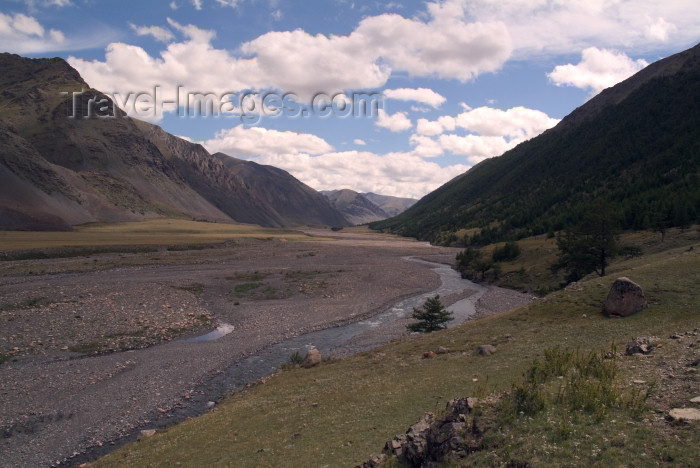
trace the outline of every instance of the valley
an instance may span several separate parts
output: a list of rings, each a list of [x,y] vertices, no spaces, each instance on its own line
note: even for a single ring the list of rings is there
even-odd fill
[[[0,395],[3,458],[25,466],[42,465],[71,460],[89,450],[92,455],[108,450],[125,437],[134,437],[137,427],[161,427],[204,411],[208,401],[218,401],[225,393],[272,372],[277,365],[263,362],[253,366],[252,376],[235,376],[236,385],[212,380],[245,358],[255,356],[273,344],[314,331],[335,327],[373,317],[402,299],[435,290],[442,281],[426,262],[406,261],[407,255],[448,264],[454,257],[454,249],[367,232],[279,231],[277,237],[232,237],[224,242],[199,244],[209,229],[232,230],[231,226],[193,223],[177,245],[150,245],[148,252],[131,245],[113,246],[110,252],[71,251],[65,246],[43,252],[55,258],[8,260],[1,263],[0,354],[4,362],[0,367]],[[341,354],[373,347],[405,335],[406,317],[392,326],[379,327],[356,337]],[[127,223],[107,230],[141,231],[140,242],[148,238],[148,230],[156,240],[162,222]],[[213,342],[184,342],[179,339],[202,335],[224,322],[234,330]],[[511,308],[528,300],[527,296],[505,291],[504,307]],[[445,296],[447,306],[475,292],[470,290]],[[93,244],[100,244],[99,235],[92,234]],[[21,250],[26,257],[37,250]]]

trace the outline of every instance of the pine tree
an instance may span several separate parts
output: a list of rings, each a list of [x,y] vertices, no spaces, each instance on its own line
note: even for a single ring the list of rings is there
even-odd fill
[[[438,294],[435,297],[427,299],[420,310],[414,307],[412,317],[418,321],[407,326],[408,330],[415,332],[429,333],[447,327],[446,323],[453,319],[452,312],[447,311],[443,304],[440,301]]]

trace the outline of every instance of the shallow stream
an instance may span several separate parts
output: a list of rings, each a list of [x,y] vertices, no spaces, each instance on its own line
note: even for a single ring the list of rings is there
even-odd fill
[[[289,361],[291,355],[297,352],[303,357],[310,348],[317,348],[323,356],[331,355],[335,349],[344,348],[354,353],[363,351],[374,347],[348,343],[356,336],[373,328],[385,326],[412,313],[413,307],[420,308],[426,299],[437,294],[443,298],[453,294],[459,294],[466,290],[474,290],[474,294],[447,307],[453,314],[454,319],[447,325],[451,327],[467,321],[475,312],[474,304],[485,291],[485,287],[461,278],[460,274],[449,266],[412,257],[404,257],[404,260],[418,262],[428,265],[440,276],[441,286],[432,291],[401,300],[382,313],[365,320],[341,326],[320,330],[284,340],[236,363],[214,378],[210,384],[226,392],[230,392],[258,379],[271,374],[279,367]],[[215,330],[199,337],[191,338],[186,341],[206,341],[220,338],[234,329],[231,325],[221,323]]]

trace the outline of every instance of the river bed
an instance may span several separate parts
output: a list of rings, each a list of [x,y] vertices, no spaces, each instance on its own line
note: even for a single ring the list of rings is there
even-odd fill
[[[274,373],[279,367],[288,362],[295,352],[303,356],[312,348],[318,349],[323,356],[343,356],[367,350],[386,343],[404,334],[406,326],[392,327],[395,322],[403,321],[412,314],[413,308],[420,308],[428,298],[438,295],[442,298],[473,290],[471,295],[448,306],[447,310],[453,313],[453,319],[448,324],[449,328],[463,323],[476,313],[475,303],[488,288],[462,278],[459,273],[447,265],[428,261],[415,257],[402,257],[406,261],[418,262],[428,266],[440,276],[441,284],[437,289],[401,300],[386,310],[368,319],[340,326],[320,330],[284,340],[236,363],[214,378],[208,385],[224,393],[229,393],[259,379]],[[228,324],[220,324],[215,331],[186,341],[205,341],[223,336],[216,330],[225,330]],[[358,336],[386,328],[394,328],[387,333],[382,331],[379,338],[364,340],[357,340]]]

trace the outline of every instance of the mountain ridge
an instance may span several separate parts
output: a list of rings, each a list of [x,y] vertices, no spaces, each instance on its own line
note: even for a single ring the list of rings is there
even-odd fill
[[[76,109],[82,116],[92,100],[108,99],[106,95],[89,87],[76,71],[62,59],[30,59],[3,52],[0,56],[0,142],[0,229],[26,229],[67,230],[73,225],[91,222],[132,221],[155,217],[180,217],[211,221],[253,223],[268,227],[315,226],[345,226],[349,224],[323,197],[288,174],[284,177],[277,173],[276,183],[288,183],[280,191],[295,190],[307,194],[293,199],[305,205],[295,207],[293,215],[288,216],[283,212],[291,209],[289,201],[258,192],[219,158],[210,155],[202,146],[171,135],[155,125],[128,117],[110,101],[108,111],[113,118],[67,118]]]
[[[371,228],[446,244],[461,241],[486,243],[556,231],[580,222],[584,213],[601,200],[617,209],[622,229],[639,229],[665,225],[684,225],[698,220],[700,200],[699,178],[700,140],[697,133],[700,125],[700,45],[665,59],[641,76],[636,75],[601,93],[601,98],[574,111],[555,127],[495,158],[487,159],[426,196],[404,213],[388,220],[372,223]],[[456,232],[470,229],[477,230],[469,239],[460,239]]]

